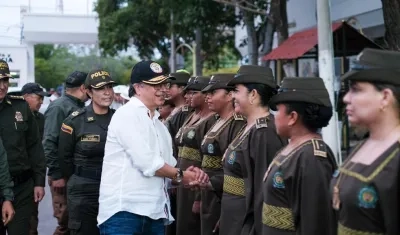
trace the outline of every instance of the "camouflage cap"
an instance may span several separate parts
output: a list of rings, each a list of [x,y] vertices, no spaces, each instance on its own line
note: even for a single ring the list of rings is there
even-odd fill
[[[279,93],[271,98],[269,105],[272,110],[276,110],[276,105],[281,103],[294,102],[302,102],[316,104],[328,107],[333,107],[330,101],[329,94],[326,88],[322,79],[318,77],[288,77],[283,79],[281,87],[278,91]]]
[[[350,71],[344,74],[341,79],[345,81],[360,81],[371,82],[386,83],[396,85],[400,85],[400,52],[377,49],[366,48],[359,54],[354,62],[356,65],[356,69]]]
[[[85,85],[88,89],[89,87],[97,89],[109,84],[115,84],[116,82],[112,79],[110,74],[106,71],[101,69],[97,69],[90,72],[89,73],[86,79],[85,84]]]
[[[13,77],[11,76],[8,64],[5,60],[0,59],[0,79],[11,78]]]

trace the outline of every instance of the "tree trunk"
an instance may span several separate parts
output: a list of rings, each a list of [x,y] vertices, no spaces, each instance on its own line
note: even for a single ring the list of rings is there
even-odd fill
[[[272,51],[274,37],[275,29],[275,25],[272,21],[267,19],[266,28],[264,34],[262,49],[260,53],[263,57],[264,56],[268,54]],[[262,66],[268,66],[270,65],[270,61],[269,60],[267,61],[262,60]]]
[[[400,18],[400,0],[382,0],[382,5],[385,27],[385,40],[389,49],[393,50],[400,51],[400,24],[399,26]]]
[[[202,46],[202,30],[199,28],[198,27],[195,31],[195,38],[196,46],[195,50],[196,64],[196,70],[197,76],[201,76],[202,74],[203,63],[202,58],[201,52]]]
[[[243,13],[243,20],[246,27],[247,35],[247,44],[248,50],[249,64],[254,65],[258,65],[258,44],[257,35],[254,23],[254,14],[250,12],[246,11],[242,11]]]
[[[273,19],[276,21],[276,29],[278,33],[278,45],[279,45],[283,42],[289,37],[288,26],[287,4],[287,1],[274,0],[277,2],[277,11],[276,18]]]

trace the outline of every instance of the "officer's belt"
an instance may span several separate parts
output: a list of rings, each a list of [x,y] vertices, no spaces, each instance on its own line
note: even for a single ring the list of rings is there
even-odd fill
[[[74,174],[81,177],[86,178],[87,178],[95,180],[99,180],[101,179],[101,175],[102,171],[101,169],[93,169],[80,166],[75,166],[75,169]]]
[[[34,172],[30,169],[28,170],[26,170],[19,174],[11,177],[12,180],[14,184],[14,186],[16,186],[23,183],[27,182],[28,180],[32,179],[33,173]]]

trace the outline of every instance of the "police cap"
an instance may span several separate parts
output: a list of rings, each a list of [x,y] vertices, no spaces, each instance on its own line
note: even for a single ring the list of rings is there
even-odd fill
[[[115,84],[116,82],[112,79],[110,74],[106,71],[101,69],[97,69],[89,72],[89,74],[88,74],[85,82],[85,86],[88,88],[93,88],[97,89],[109,84]]]
[[[0,60],[0,79],[5,79],[12,78],[11,74],[10,73],[9,67],[7,62],[1,59]]]
[[[132,69],[131,76],[131,82],[132,84],[137,83],[143,83],[151,85],[155,85],[169,82],[170,79],[174,80],[174,78],[172,78],[168,79],[168,76],[161,66],[157,63],[153,61],[149,60],[150,61],[141,61],[136,64]]]
[[[75,71],[72,73],[66,78],[65,83],[67,88],[71,88],[78,87],[84,84],[87,76],[88,74],[84,72],[76,71]]]
[[[45,96],[49,97],[51,95],[47,92],[44,92],[42,87],[37,83],[28,83],[24,85],[21,90],[21,95],[30,94],[35,94],[43,97]]]

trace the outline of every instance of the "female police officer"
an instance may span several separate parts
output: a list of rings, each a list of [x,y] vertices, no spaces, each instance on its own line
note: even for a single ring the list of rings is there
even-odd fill
[[[105,144],[107,135],[108,126],[111,120],[114,110],[109,108],[113,100],[114,93],[112,87],[114,83],[108,72],[101,70],[96,70],[89,73],[86,79],[86,86],[88,90],[88,94],[92,100],[91,104],[80,110],[73,112],[62,124],[59,140],[59,153],[64,173],[69,179],[67,185],[67,193],[69,213],[69,221],[68,225],[72,235],[83,234],[89,234],[94,235],[99,233],[97,226],[98,202],[100,181],[101,175]]]

